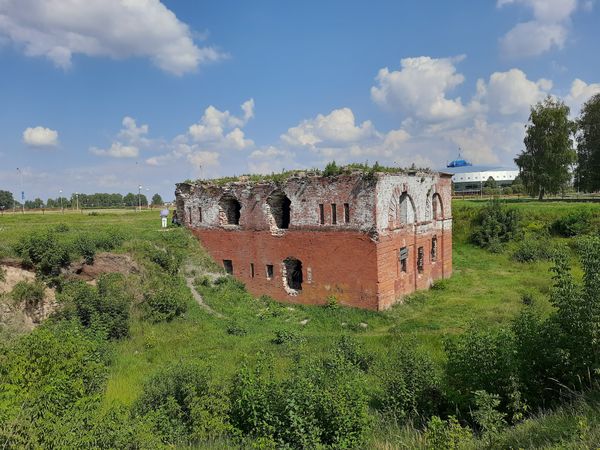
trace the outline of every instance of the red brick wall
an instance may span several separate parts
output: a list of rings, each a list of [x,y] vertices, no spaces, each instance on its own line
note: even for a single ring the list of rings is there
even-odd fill
[[[209,229],[192,229],[212,257],[221,265],[224,259],[232,260],[235,277],[246,284],[247,289],[255,296],[266,294],[278,300],[294,303],[313,304],[324,304],[328,296],[334,295],[340,304],[371,309],[378,309],[377,298],[377,245],[364,233],[349,231],[311,231],[289,230],[282,236],[274,236],[268,231]],[[302,290],[297,296],[291,296],[284,290],[281,263],[288,257],[294,257],[302,262],[303,281]],[[266,278],[266,264],[274,265],[274,276],[271,281]],[[251,277],[251,263],[254,263],[255,277]]]
[[[378,295],[380,310],[388,308],[403,296],[421,289],[428,289],[435,280],[450,277],[452,270],[452,236],[451,231],[434,230],[430,232],[415,235],[410,226],[408,230],[380,236],[380,241],[377,247],[377,265],[379,274]],[[398,258],[399,250],[403,247],[409,248],[407,267],[407,272],[402,272],[400,262]],[[424,255],[423,270],[420,274],[417,268],[417,256],[419,247],[423,247]],[[437,237],[438,247],[436,262],[431,260],[431,248],[433,235]]]

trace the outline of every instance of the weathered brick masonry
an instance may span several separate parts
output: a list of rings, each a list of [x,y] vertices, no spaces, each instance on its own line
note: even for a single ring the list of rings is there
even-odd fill
[[[378,310],[386,309],[405,295],[420,289],[426,289],[437,279],[450,277],[452,269],[451,175],[425,171],[389,173],[355,173],[331,177],[299,173],[282,182],[242,180],[223,184],[207,181],[178,184],[176,192],[178,215],[199,239],[214,259],[245,284],[254,295],[266,294],[278,300],[308,304],[324,304],[331,295],[341,304]]]

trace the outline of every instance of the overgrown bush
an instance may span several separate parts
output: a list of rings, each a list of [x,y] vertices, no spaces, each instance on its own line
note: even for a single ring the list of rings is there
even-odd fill
[[[425,419],[438,412],[444,400],[440,387],[440,381],[433,362],[423,353],[410,347],[407,343],[402,343],[396,350],[390,361],[385,367],[385,371],[382,375],[383,381],[383,393],[380,401],[384,412],[400,422]]]
[[[62,268],[68,266],[71,262],[68,246],[63,242],[58,240],[55,233],[49,229],[44,231],[39,231],[23,236],[17,243],[14,249],[18,256],[22,258],[24,264],[34,268],[41,276],[55,276],[59,275]]]
[[[229,404],[227,398],[224,394],[224,390],[212,385],[208,370],[197,363],[184,363],[180,362],[166,367],[149,378],[144,385],[142,393],[133,407],[135,414],[142,417],[150,423],[154,432],[159,435],[165,444],[190,443],[206,441],[223,436],[230,432],[232,428],[228,421],[228,410]]]
[[[19,281],[13,288],[10,294],[14,303],[23,304],[27,310],[36,308],[43,302],[45,293],[45,287],[42,282],[36,281],[31,282],[25,281]]]
[[[525,263],[551,259],[553,255],[553,246],[550,240],[546,238],[528,236],[519,241],[511,257],[516,261]]]
[[[187,303],[189,296],[189,290],[180,278],[175,277],[161,276],[153,279],[146,288],[142,305],[143,315],[145,319],[155,323],[165,321],[170,321],[184,313],[187,309]]]
[[[367,432],[370,426],[368,411],[368,400],[362,384],[351,366],[343,365],[325,366],[315,363],[296,366],[288,377],[280,381],[274,379],[272,366],[261,358],[252,369],[245,364],[234,378],[231,396],[231,422],[243,435],[255,438],[270,448],[359,448],[364,446]]]
[[[363,347],[356,339],[351,336],[345,335],[340,338],[334,350],[335,356],[350,364],[364,372],[368,372],[374,361],[374,355],[365,351]]]
[[[16,344],[0,351],[0,440],[6,448],[51,448],[50,442],[57,419],[66,413],[77,404],[100,392],[104,385],[107,375],[108,349],[103,339],[92,332],[84,329],[72,320],[45,324],[18,340]]]
[[[566,215],[554,221],[551,226],[551,230],[554,234],[565,237],[572,237],[588,233],[592,231],[592,213],[586,209],[578,209],[578,210],[570,212]]]
[[[475,221],[474,231],[471,238],[474,243],[479,246],[493,252],[501,252],[503,244],[512,240],[518,236],[520,231],[519,222],[519,216],[517,211],[506,207],[498,200],[492,200],[484,207],[479,211]]]
[[[289,344],[299,343],[304,341],[304,338],[294,331],[282,329],[275,331],[275,335],[271,342],[276,345]]]
[[[514,352],[513,334],[506,330],[488,330],[484,331],[472,328],[456,338],[447,340],[445,344],[445,349],[448,360],[446,367],[446,382],[450,389],[449,394],[451,399],[464,412],[474,405],[474,391],[484,390],[492,394],[498,394],[502,400],[503,410],[515,413],[521,408],[520,400],[519,381]]]
[[[67,319],[76,318],[84,327],[92,329],[111,339],[118,339],[128,336],[131,299],[126,290],[124,277],[119,274],[109,274],[101,276],[98,280],[96,288],[80,281],[69,282],[64,287],[59,299],[64,305],[57,315],[60,318]]]
[[[166,272],[171,275],[176,275],[180,268],[182,261],[181,256],[174,252],[169,249],[160,249],[156,248],[151,251],[150,260],[162,268]]]
[[[463,450],[466,448],[475,448],[474,436],[472,430],[468,427],[463,427],[455,416],[450,416],[446,421],[437,416],[431,416],[424,431],[424,436],[428,449],[437,450]]]
[[[121,246],[125,240],[125,234],[121,230],[114,228],[110,228],[108,229],[99,231],[94,233],[93,238],[95,246],[98,250],[106,251],[110,251],[115,249]]]
[[[86,264],[93,264],[96,251],[96,245],[94,241],[89,234],[85,233],[79,233],[75,238],[73,242],[73,246],[76,253],[82,256]]]

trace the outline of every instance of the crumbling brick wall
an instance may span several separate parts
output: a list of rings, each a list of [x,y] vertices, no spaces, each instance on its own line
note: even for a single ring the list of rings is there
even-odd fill
[[[450,276],[452,269],[452,235],[450,177],[431,172],[397,173],[354,173],[333,177],[299,174],[281,182],[268,181],[251,182],[245,179],[228,183],[204,182],[178,185],[176,192],[178,215],[200,240],[214,259],[233,268],[233,275],[242,280],[254,295],[267,294],[278,300],[311,304],[323,304],[332,295],[342,304],[372,309],[385,309],[413,290],[428,288],[434,280]],[[292,258],[300,269],[294,271],[301,280],[301,289],[291,289],[289,284],[299,282],[290,279],[285,261]],[[400,252],[407,260],[401,263]]]

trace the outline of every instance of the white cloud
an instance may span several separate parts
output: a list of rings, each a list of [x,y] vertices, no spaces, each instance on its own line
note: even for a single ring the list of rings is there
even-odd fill
[[[482,79],[478,80],[477,87],[477,100],[487,105],[491,112],[498,112],[503,115],[524,114],[528,113],[530,106],[543,99],[548,93],[552,87],[552,81],[545,79],[541,79],[535,82],[528,79],[525,73],[519,69],[513,68],[506,72],[495,72],[491,75],[487,84]]]
[[[464,82],[464,76],[456,71],[455,63],[463,60],[463,56],[452,58],[433,58],[425,56],[413,58],[405,58],[401,60],[401,69],[397,71],[390,71],[387,67],[380,69],[376,78],[378,85],[371,88],[371,99],[381,106],[402,111],[425,121],[436,121],[457,118],[466,113],[466,108],[463,104],[460,97],[454,98],[447,98],[448,92]]]
[[[342,108],[334,110],[327,115],[318,114],[316,118],[303,121],[298,125],[289,129],[285,134],[281,135],[281,139],[286,143],[293,146],[315,146],[320,144],[337,146],[366,139],[375,135],[375,129],[370,121],[366,121],[359,125],[355,123],[355,118],[351,108]]]
[[[51,60],[56,66],[67,69],[72,65],[72,54],[81,54],[93,57],[102,56],[118,59],[130,57],[146,57],[162,70],[178,75],[193,71],[200,65],[219,60],[227,56],[213,47],[199,47],[194,43],[189,26],[177,19],[176,15],[158,0],[2,0],[0,4],[0,32],[22,47],[27,56],[43,56]]]
[[[255,150],[249,155],[248,162],[248,169],[250,173],[267,174],[279,172],[287,168],[289,169],[302,167],[302,164],[297,161],[296,154],[288,149],[270,146],[265,148]]]
[[[555,48],[562,49],[568,37],[571,16],[577,7],[577,0],[498,0],[497,5],[501,7],[510,4],[521,4],[531,9],[533,13],[534,19],[529,21],[518,23],[500,39],[501,53],[510,58],[521,58],[539,55]]]
[[[198,123],[191,125],[188,129],[188,134],[191,140],[198,143],[208,144],[215,148],[232,148],[240,150],[253,146],[253,141],[245,138],[245,133],[240,129],[245,126],[250,119],[254,117],[254,100],[252,98],[241,105],[243,116],[239,117],[235,116],[228,111],[220,111],[212,105],[206,108],[203,115]]]
[[[596,94],[600,94],[600,83],[592,83],[588,84],[580,79],[575,79],[572,83],[570,91],[565,100],[566,104],[571,108],[571,115],[578,115],[583,104]]]
[[[91,153],[98,156],[104,156],[116,158],[136,158],[139,154],[139,150],[137,147],[130,145],[125,145],[120,142],[113,142],[110,148],[106,149],[102,149],[95,147],[91,147],[90,150]]]
[[[34,147],[54,147],[58,145],[58,132],[49,128],[38,126],[33,128],[29,126],[23,133],[23,142],[28,145]]]
[[[142,125],[138,127],[136,123],[136,120],[128,116],[123,118],[122,123],[123,127],[119,133],[119,137],[130,142],[139,142],[145,140],[144,136],[148,134],[149,128],[147,124]]]
[[[211,166],[219,166],[219,153],[216,152],[198,151],[188,154],[187,159],[194,168],[201,171],[204,167]]]

